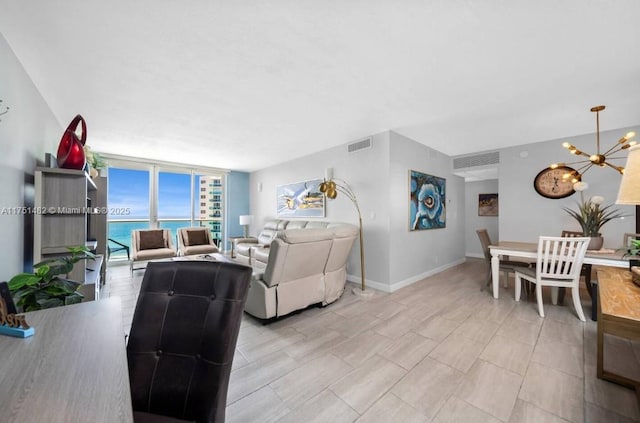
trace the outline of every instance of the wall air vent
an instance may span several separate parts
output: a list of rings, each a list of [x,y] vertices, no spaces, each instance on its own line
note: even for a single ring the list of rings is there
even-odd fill
[[[462,157],[454,158],[453,161],[453,169],[462,169],[472,167],[489,165],[496,164],[500,164],[499,152],[490,152],[481,154]]]
[[[348,152],[351,153],[361,150],[371,148],[372,146],[372,138],[370,137],[365,139],[348,144]]]

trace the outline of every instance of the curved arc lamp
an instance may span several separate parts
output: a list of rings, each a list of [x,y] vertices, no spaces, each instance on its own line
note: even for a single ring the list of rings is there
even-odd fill
[[[365,261],[364,252],[363,229],[361,211],[356,197],[350,185],[344,180],[337,178],[333,178],[331,168],[327,168],[325,171],[325,177],[319,188],[322,193],[328,198],[332,200],[337,198],[339,192],[344,194],[354,205],[358,214],[359,230],[360,256],[361,274],[361,290],[354,289],[353,293],[357,295],[371,295],[372,291],[366,291],[365,278]]]

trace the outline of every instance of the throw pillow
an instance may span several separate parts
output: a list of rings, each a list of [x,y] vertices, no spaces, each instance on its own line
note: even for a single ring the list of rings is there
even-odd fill
[[[163,235],[163,230],[150,230],[148,231],[143,231],[139,232],[140,242],[140,250],[156,249],[161,248],[165,248],[165,243]]]
[[[209,243],[206,235],[206,230],[187,230],[187,236],[188,246],[200,245],[204,245]]]

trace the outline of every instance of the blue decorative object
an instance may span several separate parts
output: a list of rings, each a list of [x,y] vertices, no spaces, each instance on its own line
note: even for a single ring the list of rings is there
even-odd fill
[[[26,338],[34,335],[34,329],[35,328],[31,327],[27,329],[21,328],[11,327],[4,325],[0,325],[0,335],[6,335],[21,338]]]

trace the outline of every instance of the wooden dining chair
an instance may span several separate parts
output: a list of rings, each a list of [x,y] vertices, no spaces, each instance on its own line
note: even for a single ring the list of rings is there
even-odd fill
[[[536,293],[539,315],[544,318],[542,286],[571,288],[573,301],[578,317],[581,321],[586,321],[582,308],[579,295],[579,282],[581,269],[590,239],[589,237],[558,237],[540,236],[538,243],[536,269],[518,269],[515,273],[516,280],[515,287],[515,300],[519,302],[521,293],[521,281],[525,280],[536,284]]]
[[[480,241],[488,268],[487,283],[480,289],[482,290],[487,286],[491,285],[492,279],[491,256],[490,249],[489,247],[492,243],[489,235],[487,229],[478,229],[476,231]],[[510,272],[514,273],[516,269],[524,267],[529,267],[530,263],[522,261],[511,260],[507,257],[500,260],[500,271],[504,272],[504,279],[503,286],[508,288],[508,275]]]

